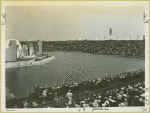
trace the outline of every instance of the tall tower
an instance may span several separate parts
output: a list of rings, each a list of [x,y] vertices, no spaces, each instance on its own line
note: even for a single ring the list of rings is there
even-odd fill
[[[110,37],[110,41],[112,39],[112,35],[111,37],[112,33],[112,29],[110,27],[109,33]]]

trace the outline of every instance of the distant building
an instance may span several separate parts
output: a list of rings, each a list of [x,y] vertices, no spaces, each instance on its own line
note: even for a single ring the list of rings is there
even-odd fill
[[[9,42],[8,40],[6,44],[8,44],[4,46],[6,46],[5,51],[5,61],[16,61],[17,55],[17,51],[16,40],[9,40]]]
[[[38,42],[39,54],[42,54],[42,41],[40,40],[38,40]]]
[[[4,60],[9,61],[16,61],[16,58],[23,58],[21,57],[22,55],[22,51],[23,53],[21,44],[18,40],[14,39],[9,39],[11,40],[7,40],[5,43],[5,53],[6,59]]]
[[[18,42],[20,41],[14,39],[10,40],[7,40],[5,44],[5,55],[6,59],[5,60],[6,62],[15,61],[18,59],[16,58],[22,58],[28,56],[37,55],[42,54],[42,42],[41,40],[35,41],[22,41]]]
[[[22,48],[23,54],[22,52],[23,58],[25,56],[29,56],[42,54],[42,41],[40,40],[36,41],[20,41]]]

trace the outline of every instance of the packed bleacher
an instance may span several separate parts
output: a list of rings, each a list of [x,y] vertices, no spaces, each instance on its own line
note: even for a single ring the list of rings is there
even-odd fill
[[[44,107],[45,104],[48,104],[48,107],[59,108],[69,108],[90,107],[97,107],[95,106],[104,107],[116,107],[137,106],[144,106],[145,104],[145,99],[144,95],[145,91],[145,83],[143,82],[145,78],[145,71],[143,70],[136,70],[138,71],[127,72],[115,75],[111,75],[97,79],[79,82],[70,84],[66,84],[47,88],[44,88],[37,86],[34,89],[34,93],[23,99],[16,99],[14,98],[10,100],[6,103],[7,108],[39,108],[39,106]],[[66,94],[68,94],[68,90],[72,97],[68,100],[70,101],[66,100]],[[84,93],[83,97],[81,95],[82,90]],[[132,82],[136,80],[139,79],[140,81]],[[94,95],[93,91],[97,91]],[[129,83],[131,80],[132,84]]]
[[[125,87],[121,87],[120,89],[112,90],[106,92],[100,93],[96,95],[92,95],[91,97],[83,99],[83,100],[76,101],[72,101],[72,103],[66,103],[63,107],[71,108],[74,107],[72,108],[89,107],[126,107],[133,106],[131,107],[136,106],[144,106],[145,104],[145,99],[143,94],[145,93],[144,82],[138,83],[133,85],[129,85]]]
[[[43,52],[60,51],[75,51],[91,53],[96,53],[112,55],[117,55],[134,56],[145,57],[145,40],[101,40],[93,41],[85,40],[79,41],[75,40],[77,41],[43,41],[42,44],[42,50]]]

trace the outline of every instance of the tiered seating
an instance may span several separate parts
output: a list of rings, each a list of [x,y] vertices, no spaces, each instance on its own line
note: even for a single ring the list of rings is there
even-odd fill
[[[133,56],[137,56],[144,57],[145,55],[145,41],[143,40],[114,40],[96,41],[90,41],[87,40],[83,41],[50,41],[43,41],[42,47],[42,51],[44,52],[57,51],[65,51],[63,50],[72,51],[77,51],[91,53],[98,53],[112,55],[120,55]]]
[[[106,87],[111,87],[114,83],[118,83],[119,84],[124,83],[137,79],[144,79],[145,77],[145,71],[143,70],[138,70],[136,71],[123,73],[116,75],[112,75],[105,77],[101,77],[101,78],[90,81],[84,81],[70,84],[66,84],[58,86],[56,86],[48,88],[43,88],[38,86],[34,88],[34,93],[32,94],[27,98],[23,100],[19,100],[15,99],[9,101],[9,103],[12,103],[11,107],[19,107],[17,108],[24,107],[37,107],[43,103],[43,101],[46,102],[55,102],[56,98],[62,98],[63,101],[66,94],[70,89],[73,94],[74,94],[74,100],[71,105],[68,105],[68,104],[64,102],[65,104],[61,103],[61,102],[57,105],[52,104],[53,107],[63,107],[82,107],[85,105],[91,107],[95,105],[95,104],[99,106],[111,106],[109,107],[118,106],[136,106],[143,105],[143,100],[145,99],[140,96],[141,95],[145,92],[144,87],[145,87],[143,82],[133,85],[125,86],[119,89],[113,90],[112,90],[105,92],[98,93],[95,95],[90,96],[92,93],[93,95],[92,91],[102,89],[102,88],[106,89]],[[81,95],[82,93],[81,94],[82,90],[85,93],[87,90],[89,93],[89,98],[84,97],[86,95],[84,94],[83,93],[83,98]],[[85,98],[83,99],[85,100],[79,100],[81,99]],[[80,95],[78,98],[77,95]],[[75,98],[76,95],[77,98]]]

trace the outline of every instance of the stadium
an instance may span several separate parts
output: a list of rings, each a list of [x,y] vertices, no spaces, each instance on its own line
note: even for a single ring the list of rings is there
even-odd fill
[[[114,109],[123,110],[123,108],[128,107],[127,111],[132,110],[132,108],[138,108],[145,109],[149,103],[148,99],[149,95],[147,94],[149,85],[147,77],[148,77],[148,36],[148,19],[146,7],[144,2],[139,3],[135,2],[124,2],[128,4],[121,4],[119,6],[115,1],[114,4],[103,3],[99,1],[91,2],[66,2],[71,5],[61,3],[60,7],[56,2],[47,2],[45,5],[37,2],[32,2],[45,7],[34,6],[26,4],[29,7],[11,6],[8,1],[3,14],[2,32],[3,40],[5,43],[4,65],[5,75],[1,77],[5,80],[5,84],[2,84],[5,91],[4,103],[6,110],[40,110],[44,109],[53,111],[56,108],[65,108],[64,111],[70,108],[86,111],[85,109],[96,109],[101,110]],[[7,22],[6,19],[6,13],[7,15]],[[139,109],[133,109],[135,111]],[[76,7],[71,7],[76,5]]]
[[[70,107],[68,108],[82,107],[86,106],[93,107],[96,105],[100,107],[110,107],[144,106],[145,104],[144,94],[145,92],[145,72],[144,68],[139,69],[141,66],[136,69],[134,68],[130,70],[128,69],[122,73],[114,72],[114,71],[110,74],[102,70],[98,71],[100,67],[95,67],[93,68],[97,68],[93,74],[90,70],[91,67],[85,71],[81,73],[77,70],[70,72],[62,73],[60,74],[65,74],[63,78],[63,84],[61,80],[56,80],[56,83],[53,84],[45,83],[45,85],[42,84],[42,87],[38,85],[32,87],[32,91],[28,90],[23,96],[27,94],[27,96],[22,98],[17,98],[10,96],[11,98],[7,99],[7,104],[6,104],[8,108],[24,108],[22,107],[37,108],[42,107],[63,108]],[[134,58],[136,59],[140,57],[143,63],[145,52],[145,40],[122,40],[120,41],[116,40],[92,41],[94,40],[89,41],[87,40],[79,41],[42,41],[42,54],[51,53],[51,54],[56,53],[60,55],[62,54],[67,55],[71,54],[70,57],[72,60],[78,60],[73,58],[74,55],[82,54],[86,54],[91,56],[98,56],[106,58],[114,56],[119,57],[123,57],[124,59],[129,58]],[[72,97],[71,103],[67,103],[66,95],[69,90],[73,95],[73,99]],[[88,65],[94,60],[86,62],[82,59],[77,58],[82,61],[81,67],[84,62]],[[38,69],[40,67],[32,66],[28,68]],[[12,72],[14,70],[13,68],[5,74]],[[47,68],[47,63],[41,66]],[[83,71],[85,69],[82,67],[79,68]],[[84,56],[88,61],[92,58],[87,58]],[[18,97],[19,96],[18,92],[15,92]],[[70,64],[74,64],[78,61],[76,61]],[[79,77],[76,80],[75,76]],[[60,60],[57,57],[56,60]],[[48,87],[49,84],[52,87]],[[48,63],[53,63],[54,61]],[[22,92],[24,90],[19,90]],[[72,69],[68,69],[69,71]],[[58,76],[57,74],[54,76]],[[60,56],[63,57],[65,56]],[[101,64],[103,63],[98,63]],[[9,84],[8,85],[10,88]]]

